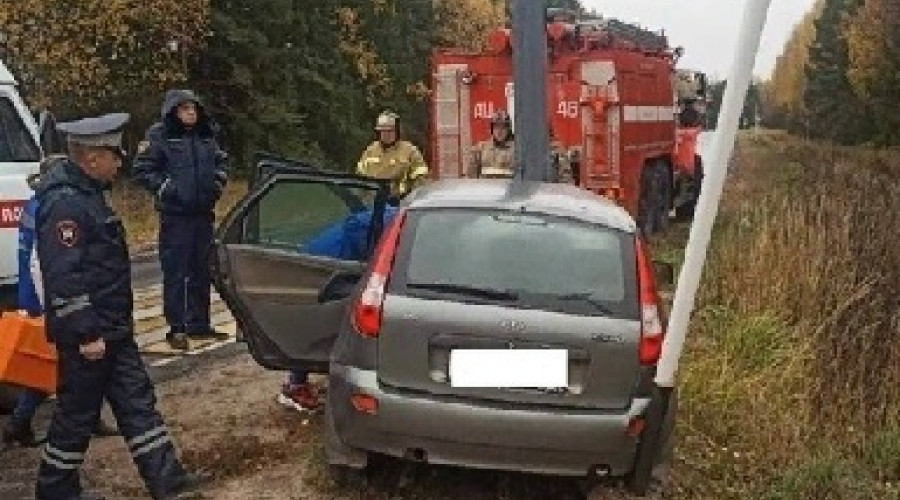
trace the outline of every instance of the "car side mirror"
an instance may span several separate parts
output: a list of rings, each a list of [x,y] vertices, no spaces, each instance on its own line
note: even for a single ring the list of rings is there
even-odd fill
[[[653,263],[655,275],[658,283],[663,285],[670,286],[674,284],[674,266],[666,262],[658,261],[654,261]]]

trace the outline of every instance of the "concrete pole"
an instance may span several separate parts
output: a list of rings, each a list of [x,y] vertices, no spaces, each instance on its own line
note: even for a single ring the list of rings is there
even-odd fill
[[[669,390],[674,386],[677,369],[702,272],[727,170],[727,163],[732,154],[744,103],[751,78],[771,0],[747,0],[732,67],[727,83],[717,128],[714,134],[711,154],[706,162],[705,177],[685,253],[685,259],[679,278],[672,311],[655,379],[657,386],[664,390]]]
[[[513,0],[512,20],[513,24],[512,32],[514,71],[515,141],[515,163],[517,167],[517,179],[529,181],[549,181],[550,174],[549,120],[547,110],[548,92],[547,88],[548,56],[546,29],[546,0]]]

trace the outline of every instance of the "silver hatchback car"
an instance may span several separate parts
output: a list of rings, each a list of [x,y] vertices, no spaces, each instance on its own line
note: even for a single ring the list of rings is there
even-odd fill
[[[326,409],[328,461],[339,478],[359,477],[372,453],[429,463],[583,477],[625,477],[633,493],[645,493],[654,468],[664,463],[671,445],[675,398],[661,398],[652,381],[664,334],[661,302],[656,286],[657,265],[651,262],[632,218],[620,206],[573,186],[473,180],[441,181],[415,191],[398,209],[387,205],[387,185],[369,178],[322,172],[307,166],[270,161],[262,167],[256,183],[219,229],[213,266],[216,286],[231,310],[256,362],[271,370],[302,369],[330,374]],[[661,439],[644,439],[652,431]]]

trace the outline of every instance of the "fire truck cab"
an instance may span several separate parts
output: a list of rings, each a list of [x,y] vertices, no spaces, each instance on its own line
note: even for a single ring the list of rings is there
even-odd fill
[[[550,8],[547,22],[548,66],[548,107],[551,136],[572,167],[575,184],[617,201],[636,218],[645,232],[654,233],[667,228],[671,209],[690,214],[699,194],[699,156],[694,154],[697,132],[682,133],[679,118],[688,102],[679,97],[680,80],[674,65],[681,51],[670,49],[666,36],[613,19],[576,19],[571,13]],[[485,51],[472,52],[451,48],[437,49],[432,60],[431,157],[435,178],[465,177],[473,148],[481,141],[490,139],[490,117],[499,109],[515,116],[511,30],[503,27],[490,33]],[[694,91],[705,91],[705,83]]]

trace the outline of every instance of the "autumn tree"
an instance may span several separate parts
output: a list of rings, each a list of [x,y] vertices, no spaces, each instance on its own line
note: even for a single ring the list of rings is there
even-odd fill
[[[900,112],[897,107],[898,91],[900,87],[900,7],[900,0],[867,0],[847,23],[846,30],[849,64],[847,76],[850,83],[857,96],[865,103],[872,132],[870,139],[878,144],[887,145],[900,143]]]
[[[785,46],[783,53],[778,57],[770,80],[763,85],[761,102],[763,114],[769,126],[779,127],[794,131],[802,131],[805,123],[804,96],[806,85],[806,66],[809,60],[809,50],[814,40],[816,32],[814,24],[820,13],[824,3],[820,0],[816,5],[795,27]]]
[[[18,0],[0,3],[0,54],[21,81],[31,105],[38,107],[51,107],[62,112],[81,112],[95,108],[101,102],[127,103],[132,96],[153,94],[167,86],[185,79],[189,59],[203,47],[207,32],[208,0],[146,0],[139,2],[128,0]]]
[[[508,9],[506,0],[437,0],[435,6],[436,42],[444,46],[458,47],[463,49],[476,50],[482,48],[490,31],[495,28],[504,26],[508,19]]]

